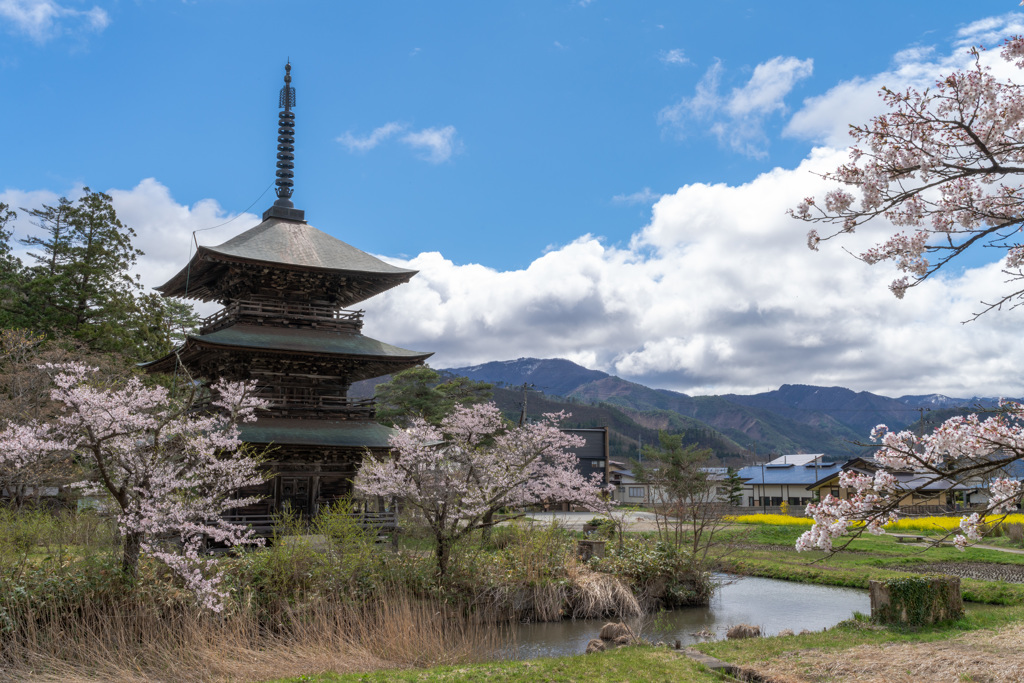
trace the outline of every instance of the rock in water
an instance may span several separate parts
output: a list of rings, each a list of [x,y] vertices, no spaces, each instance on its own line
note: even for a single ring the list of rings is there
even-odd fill
[[[620,623],[609,622],[603,626],[599,634],[600,640],[615,640],[622,636],[634,636],[631,630],[626,624],[619,622]]]
[[[732,627],[727,631],[727,639],[741,639],[761,636],[761,631],[760,627],[746,624],[739,624]]]

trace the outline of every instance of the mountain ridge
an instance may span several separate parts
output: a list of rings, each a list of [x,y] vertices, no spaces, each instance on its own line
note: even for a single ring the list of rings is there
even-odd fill
[[[726,394],[714,396],[694,396],[666,389],[656,389],[603,372],[586,368],[566,359],[519,358],[444,370],[450,373],[508,388],[526,386],[549,395],[594,405],[608,404],[623,412],[639,425],[673,424],[672,414],[677,415],[692,426],[703,425],[742,447],[754,452],[823,452],[851,456],[863,453],[872,428],[883,422],[893,429],[902,429],[925,420],[925,413],[950,414],[993,399],[961,399],[935,394],[893,398],[838,386],[828,387],[799,384],[784,384],[775,390],[752,395]]]

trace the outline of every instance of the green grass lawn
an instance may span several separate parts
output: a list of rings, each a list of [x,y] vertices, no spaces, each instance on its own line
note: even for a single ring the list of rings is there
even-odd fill
[[[710,683],[722,679],[691,660],[671,650],[651,647],[624,647],[616,650],[588,655],[520,661],[503,661],[415,670],[386,670],[367,673],[343,674],[326,673],[318,676],[306,676],[279,680],[274,683],[379,683],[437,681],[474,683],[533,683],[538,682],[563,683],[617,683],[621,682],[680,683]]]
[[[915,566],[941,562],[992,563],[1024,565],[1024,555],[973,548],[961,552],[952,547],[924,548],[897,542],[893,537],[864,535],[854,540],[847,549],[831,556],[819,551],[798,553],[792,546],[803,530],[799,528],[761,525],[752,525],[745,529],[735,529],[728,531],[742,546],[720,556],[717,561],[717,569],[742,574],[831,585],[866,588],[871,579],[880,580],[911,575]],[[964,599],[973,602],[1007,605],[1024,605],[1024,584],[1015,584],[998,581],[982,581],[964,578],[961,582]]]

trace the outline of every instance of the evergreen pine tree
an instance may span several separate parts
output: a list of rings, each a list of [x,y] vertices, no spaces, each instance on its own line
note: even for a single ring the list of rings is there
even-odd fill
[[[728,501],[731,505],[738,506],[742,504],[743,481],[733,467],[728,467],[727,474],[725,481]]]

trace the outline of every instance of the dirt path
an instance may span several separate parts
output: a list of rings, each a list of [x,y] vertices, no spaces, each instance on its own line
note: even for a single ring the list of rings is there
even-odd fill
[[[841,651],[803,650],[789,653],[770,661],[744,667],[775,683],[959,683],[967,681],[974,683],[1019,683],[1024,680],[1024,624],[1017,624],[995,631],[988,630],[974,632],[952,639],[929,643],[865,645]]]

